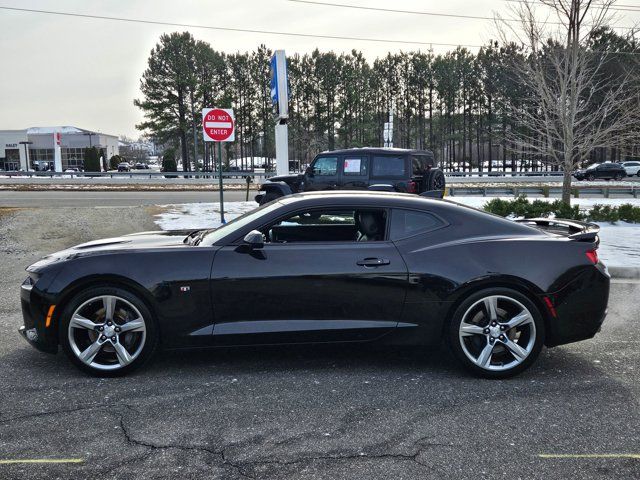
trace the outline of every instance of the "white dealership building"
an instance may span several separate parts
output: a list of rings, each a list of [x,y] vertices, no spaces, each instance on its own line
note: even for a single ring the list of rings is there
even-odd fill
[[[84,148],[94,146],[103,152],[107,160],[112,156],[119,153],[118,136],[111,135],[70,126],[55,126],[53,127],[33,127],[21,130],[0,130],[0,171],[31,170],[48,170],[53,168],[57,171],[63,171],[69,168],[79,169],[83,168],[84,160]]]

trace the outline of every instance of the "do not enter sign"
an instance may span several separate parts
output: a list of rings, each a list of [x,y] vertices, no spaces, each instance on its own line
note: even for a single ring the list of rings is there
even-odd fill
[[[204,141],[210,141],[221,142],[234,141],[235,137],[235,121],[232,109],[210,108],[205,108],[202,112],[203,119],[202,122]]]

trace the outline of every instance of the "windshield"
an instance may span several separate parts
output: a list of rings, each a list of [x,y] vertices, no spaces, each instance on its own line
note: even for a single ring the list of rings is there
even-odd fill
[[[596,168],[600,165],[598,164],[594,164],[590,166],[586,169],[588,170],[591,170]]]
[[[208,246],[213,245],[226,236],[233,234],[234,231],[241,229],[258,218],[282,206],[279,202],[274,202],[259,207],[234,219],[214,230],[208,231],[203,237],[199,245]]]

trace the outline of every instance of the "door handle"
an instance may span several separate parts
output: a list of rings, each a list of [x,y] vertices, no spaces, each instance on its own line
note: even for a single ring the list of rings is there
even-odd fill
[[[364,259],[356,262],[358,266],[371,267],[375,267],[385,265],[389,265],[390,263],[391,262],[387,259],[373,258],[366,258]]]

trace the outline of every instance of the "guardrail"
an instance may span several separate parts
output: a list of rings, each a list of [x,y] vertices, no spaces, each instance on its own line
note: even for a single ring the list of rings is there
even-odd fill
[[[42,171],[0,171],[0,175],[12,177],[24,177],[71,178],[91,178],[95,177],[118,178],[205,178],[218,179],[218,172],[174,172],[138,171],[120,172],[64,172]],[[446,177],[558,177],[564,174],[561,172],[525,172],[521,171],[511,172],[487,172],[472,171],[468,172],[444,172]],[[222,173],[223,178],[244,178],[248,176],[252,178],[268,178],[277,174],[273,172],[230,171]]]
[[[510,172],[492,171],[490,172],[486,171],[472,171],[468,172],[444,172],[445,176],[450,177],[563,177],[563,171],[542,171],[538,172],[526,171],[518,171]]]
[[[158,172],[154,171],[150,172],[133,171],[127,172],[64,172],[42,171],[0,171],[0,176],[17,177],[67,178],[204,178],[217,179],[219,174],[216,172]],[[222,178],[240,178],[244,179],[248,176],[252,178],[267,178],[271,176],[275,176],[275,173],[269,172],[247,172],[239,171],[237,172],[222,172]]]
[[[450,197],[470,195],[477,196],[508,196],[531,195],[547,197],[559,197],[562,193],[562,188],[558,187],[515,187],[502,186],[498,187],[447,187],[447,192]],[[605,198],[613,196],[630,196],[637,199],[640,192],[640,187],[631,186],[629,187],[616,186],[608,187],[592,187],[586,186],[572,188],[572,196],[576,197],[599,195]]]

